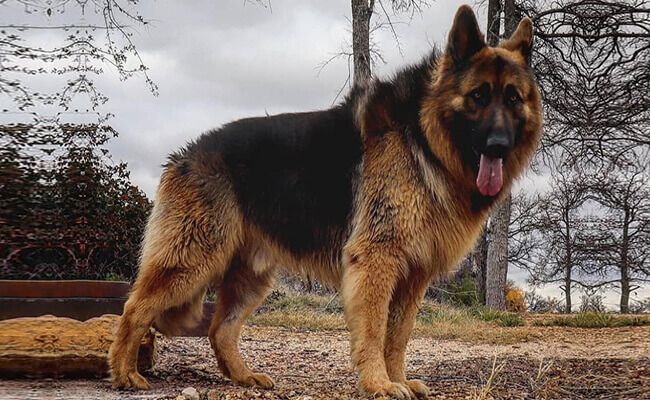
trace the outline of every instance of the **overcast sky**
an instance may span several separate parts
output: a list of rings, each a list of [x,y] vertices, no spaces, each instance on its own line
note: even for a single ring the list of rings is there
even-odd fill
[[[111,99],[100,110],[115,114],[111,124],[121,135],[110,142],[109,147],[114,160],[128,162],[132,181],[152,199],[166,155],[207,130],[238,118],[293,111],[315,110],[329,107],[348,76],[348,63],[346,58],[336,59],[323,68],[322,64],[340,51],[351,51],[350,0],[272,0],[270,8],[241,0],[140,1],[138,12],[151,22],[147,28],[138,28],[132,38],[159,89],[159,96],[152,96],[142,78],[137,76],[122,82],[109,64],[104,66],[106,73],[95,79],[95,85]],[[392,16],[401,46],[401,55],[391,30],[377,31],[372,39],[387,63],[379,62],[373,72],[377,77],[387,76],[404,65],[415,62],[431,51],[433,44],[443,47],[456,9],[469,1],[438,0],[420,14]],[[42,25],[78,22],[80,14],[72,0],[63,13],[56,13],[48,19],[43,14],[27,16],[19,2],[0,3],[0,24],[17,24],[36,20]],[[63,38],[46,31],[31,37],[44,47],[55,44]],[[519,185],[529,190],[543,184],[544,177],[530,176]],[[513,269],[509,276],[522,285],[526,277],[525,273]],[[84,18],[90,23],[98,18],[89,7]],[[485,26],[485,8],[477,10],[481,26]],[[561,295],[557,289],[550,287],[543,290],[544,294]],[[606,302],[613,306],[618,301],[612,292]],[[53,82],[42,82],[48,88]]]

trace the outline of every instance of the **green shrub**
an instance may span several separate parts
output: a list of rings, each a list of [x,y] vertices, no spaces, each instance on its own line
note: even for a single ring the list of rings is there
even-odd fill
[[[103,280],[108,281],[124,281],[128,282],[130,278],[128,278],[122,274],[114,272],[110,272],[104,276]]]
[[[470,275],[465,275],[459,280],[453,280],[439,288],[442,293],[441,298],[444,302],[457,307],[474,307],[479,305],[480,303],[478,295],[478,289],[475,281]]]
[[[476,318],[483,321],[488,322],[492,322],[496,323],[501,326],[508,327],[519,326],[523,326],[524,324],[523,318],[518,314],[507,312],[500,311],[481,306],[477,306],[470,309],[470,313]]]

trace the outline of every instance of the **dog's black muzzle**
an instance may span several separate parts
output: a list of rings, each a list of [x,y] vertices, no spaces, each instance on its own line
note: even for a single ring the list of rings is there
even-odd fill
[[[499,130],[494,130],[487,136],[486,140],[485,147],[481,153],[491,158],[505,158],[512,149],[513,145],[512,135],[506,130],[501,129]]]

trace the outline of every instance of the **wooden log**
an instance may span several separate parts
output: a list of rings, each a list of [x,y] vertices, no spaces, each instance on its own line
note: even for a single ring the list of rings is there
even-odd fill
[[[107,354],[109,348],[114,339],[114,331],[119,315],[105,315],[82,322],[72,319],[46,315],[38,317],[18,318],[0,321],[0,376],[69,377],[102,377],[108,374]],[[152,328],[144,337],[139,350],[138,369],[142,372],[152,367],[156,357],[154,332]]]
[[[122,314],[125,299],[107,298],[4,298],[0,297],[0,320],[12,319],[23,317],[36,317],[44,315],[49,315],[72,318],[81,321],[107,314]]]
[[[0,297],[11,298],[120,298],[127,299],[130,287],[129,282],[111,281],[79,280],[59,280],[51,281],[29,280],[0,280]]]

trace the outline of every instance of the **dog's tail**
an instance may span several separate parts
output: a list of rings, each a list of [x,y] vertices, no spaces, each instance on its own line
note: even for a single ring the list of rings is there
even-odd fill
[[[203,315],[203,305],[206,293],[206,290],[202,290],[188,302],[176,307],[171,308],[162,313],[154,322],[154,327],[166,336],[177,336],[183,332],[193,329],[202,321]]]

